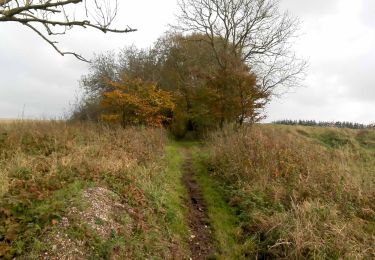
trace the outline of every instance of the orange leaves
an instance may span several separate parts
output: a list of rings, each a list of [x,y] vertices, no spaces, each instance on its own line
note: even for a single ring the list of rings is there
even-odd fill
[[[10,252],[11,247],[7,244],[3,243],[0,243],[0,257],[4,257],[7,253],[9,250]]]
[[[125,77],[120,81],[116,82],[114,81],[106,80],[106,84],[113,90],[102,93],[102,98],[101,105],[105,112],[102,116],[102,120],[112,123],[119,123],[123,126],[134,125],[144,125],[156,127],[162,126],[163,122],[169,121],[170,117],[175,106],[170,93],[156,88],[155,83],[146,83],[139,79],[130,79]]]

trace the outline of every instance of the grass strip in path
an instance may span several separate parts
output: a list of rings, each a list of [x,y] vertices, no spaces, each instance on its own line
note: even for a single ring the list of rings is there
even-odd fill
[[[246,245],[240,244],[237,240],[237,233],[239,232],[238,221],[234,211],[236,210],[230,207],[225,200],[225,192],[221,184],[207,173],[207,167],[203,164],[205,154],[198,151],[198,146],[193,149],[193,164],[196,174],[197,181],[201,187],[203,196],[207,206],[208,215],[215,241],[215,246],[217,250],[215,257],[217,259],[241,259],[245,257],[243,254],[243,250]]]

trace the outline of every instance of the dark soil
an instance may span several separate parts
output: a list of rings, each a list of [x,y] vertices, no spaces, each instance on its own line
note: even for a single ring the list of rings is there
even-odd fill
[[[195,173],[192,162],[191,155],[188,151],[185,154],[186,158],[183,167],[183,176],[182,180],[188,192],[188,198],[186,201],[186,205],[188,209],[188,214],[187,219],[191,232],[191,236],[189,239],[189,244],[192,255],[192,259],[196,260],[207,259],[211,257],[214,252],[212,242],[213,241],[211,229],[207,212],[207,208],[204,200],[202,194],[200,187],[195,179]]]

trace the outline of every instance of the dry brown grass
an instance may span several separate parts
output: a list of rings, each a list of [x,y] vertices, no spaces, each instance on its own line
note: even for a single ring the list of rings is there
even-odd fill
[[[321,145],[316,139],[308,137],[309,128],[292,131],[287,127],[263,126],[256,126],[235,132],[228,130],[211,135],[210,148],[211,154],[210,163],[213,173],[224,180],[228,187],[231,205],[239,209],[241,222],[240,242],[247,245],[247,254],[252,257],[299,259],[304,258],[327,259],[362,259],[375,257],[374,247],[375,243],[375,167],[374,152],[349,143],[332,148]],[[336,142],[324,139],[328,144]],[[304,134],[298,133],[305,130]]]
[[[103,187],[118,195],[122,203],[128,207],[133,229],[129,230],[128,223],[124,222],[123,229],[115,232],[111,238],[101,241],[97,231],[84,229],[84,224],[74,223],[69,231],[69,238],[83,241],[88,249],[86,257],[107,257],[114,254],[123,255],[130,255],[142,257],[170,254],[170,248],[179,251],[179,245],[168,236],[166,223],[157,223],[156,219],[166,213],[164,207],[156,208],[155,203],[160,203],[157,199],[149,200],[152,193],[156,188],[153,182],[160,186],[160,173],[165,165],[161,158],[165,154],[166,135],[162,129],[131,128],[127,129],[107,127],[103,125],[77,124],[69,124],[62,122],[21,121],[0,125],[0,258],[10,259],[16,256],[28,257],[31,250],[35,256],[46,250],[51,250],[50,245],[41,242],[45,233],[54,228],[54,224],[62,220],[68,209],[80,200],[82,193],[92,187]],[[126,234],[128,234],[126,245],[122,247]],[[163,190],[158,192],[162,196],[167,196]],[[160,235],[161,239],[153,239],[155,235]]]
[[[6,124],[13,123],[19,121],[20,121],[22,120],[14,119],[0,118],[0,124]]]
[[[51,120],[35,119],[25,119],[7,118],[0,118],[0,124],[4,124],[27,123],[46,123],[51,122]],[[63,122],[60,120],[55,120],[58,121]]]
[[[23,178],[28,178],[27,173],[19,173],[20,169],[27,169],[36,178],[40,175],[44,178],[51,177],[57,174],[60,168],[75,170],[82,175],[94,176],[103,172],[117,172],[128,168],[135,164],[149,162],[161,155],[166,138],[161,130],[143,129],[128,129],[124,130],[120,128],[114,129],[109,127],[83,124],[76,124],[72,125],[61,122],[44,121],[18,121],[0,126],[0,145],[1,153],[0,162],[2,179],[0,189],[0,194],[7,190],[9,185],[9,176],[24,174]]]
[[[9,181],[7,174],[7,172],[1,169],[0,170],[0,197],[4,196],[2,195],[4,194],[8,191]]]

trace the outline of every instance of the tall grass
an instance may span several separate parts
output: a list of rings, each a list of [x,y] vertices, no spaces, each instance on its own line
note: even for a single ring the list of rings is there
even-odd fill
[[[27,180],[32,172],[32,179],[53,177],[62,168],[78,171],[80,174],[92,176],[101,172],[122,170],[128,168],[133,164],[151,162],[163,153],[163,147],[166,139],[161,130],[143,129],[115,129],[102,126],[83,124],[76,124],[72,125],[61,122],[19,122],[8,124],[0,124],[0,153],[1,179],[0,194],[5,192],[8,188],[10,180],[14,177]]]
[[[289,127],[255,126],[236,131],[227,130],[213,134],[210,139],[210,154],[209,167],[213,174],[226,183],[230,204],[237,209],[241,224],[238,241],[247,247],[246,256],[256,258],[286,258],[290,259],[311,258],[332,258],[359,259],[375,257],[374,245],[375,241],[375,153],[371,150],[367,150],[358,145],[342,142],[337,143],[330,135],[320,139],[309,130],[299,127],[296,132]],[[333,146],[322,145],[323,141]]]
[[[105,247],[109,255],[118,254],[121,260],[120,255],[138,255],[145,258],[155,255],[161,256],[169,254],[169,248],[174,247],[178,252],[179,246],[176,241],[171,242],[170,236],[166,233],[168,223],[158,223],[157,219],[165,214],[164,209],[156,207],[157,200],[151,199],[156,188],[153,183],[159,183],[160,174],[165,166],[163,159],[167,137],[162,129],[131,128],[126,129],[87,124],[70,124],[57,122],[17,122],[6,124],[0,124],[0,251],[0,258],[11,259],[16,256],[28,257],[31,250],[36,257],[39,250],[48,250],[48,246],[43,241],[43,235],[54,227],[53,223],[58,223],[84,190],[91,187],[104,187],[117,194],[132,214],[132,228],[128,225],[123,227],[123,233],[128,234],[126,245],[121,247],[117,244],[109,249],[108,241],[94,240],[90,232],[78,235],[88,247],[87,256]],[[84,229],[72,230],[74,234]],[[168,198],[168,194],[162,191],[163,196]],[[153,239],[158,235],[163,239]],[[42,248],[35,247],[42,244]],[[125,239],[123,234],[121,241]]]
[[[8,177],[6,172],[2,170],[0,170],[0,197],[8,191],[9,182]]]

